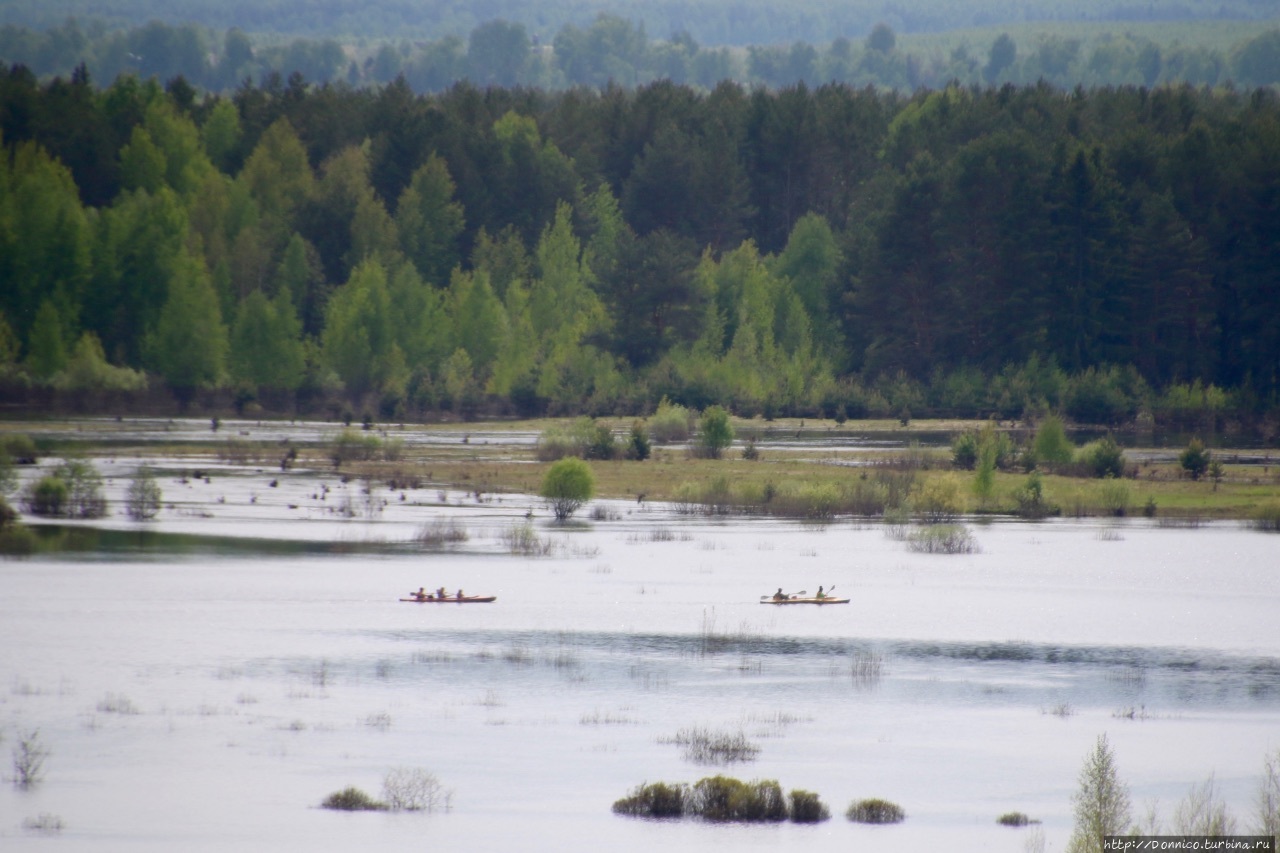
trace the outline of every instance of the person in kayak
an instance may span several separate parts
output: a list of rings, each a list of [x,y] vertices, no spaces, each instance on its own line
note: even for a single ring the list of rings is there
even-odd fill
[[[818,599],[822,599],[826,597],[824,591],[823,586],[820,585],[818,589],[817,593],[815,597]]]
[[[782,601],[787,599],[787,596],[782,592],[782,588],[780,586],[777,591],[773,596],[773,601]]]
[[[457,600],[461,601],[464,597],[463,589],[459,588],[456,594]]]
[[[417,601],[424,601],[428,598],[424,587],[420,587],[418,591],[413,594]]]

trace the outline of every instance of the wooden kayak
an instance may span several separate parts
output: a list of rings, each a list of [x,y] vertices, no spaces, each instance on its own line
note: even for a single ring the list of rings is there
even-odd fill
[[[460,598],[456,596],[444,597],[427,596],[422,598],[415,597],[400,598],[400,602],[419,603],[490,603],[496,601],[496,596],[464,596]]]
[[[850,598],[839,598],[830,596],[826,596],[821,598],[811,597],[791,597],[780,599],[767,598],[760,600],[762,604],[780,605],[801,604],[814,604],[818,605],[835,604],[846,604],[850,602]]]

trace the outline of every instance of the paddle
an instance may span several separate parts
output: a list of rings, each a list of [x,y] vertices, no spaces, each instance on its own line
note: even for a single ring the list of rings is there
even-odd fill
[[[807,591],[802,590],[794,593],[784,593],[785,598],[789,598],[806,595]],[[765,595],[760,597],[762,601],[768,599],[773,599],[773,595]]]

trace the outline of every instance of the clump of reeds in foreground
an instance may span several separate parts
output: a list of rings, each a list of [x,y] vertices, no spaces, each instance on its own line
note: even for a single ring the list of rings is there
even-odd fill
[[[778,782],[771,780],[756,780],[749,783],[725,776],[703,778],[693,785],[660,783],[641,784],[630,795],[615,802],[612,807],[615,814],[653,818],[670,818],[693,817],[716,822],[780,822],[788,820],[806,823],[818,822],[829,818],[829,811],[816,794],[801,790],[793,790],[789,797],[784,796]]]
[[[899,805],[883,799],[875,798],[870,798],[853,802],[846,811],[846,817],[853,822],[869,824],[886,824],[902,822],[906,816],[904,811]]]
[[[918,553],[941,554],[965,554],[978,553],[980,548],[976,540],[964,525],[956,524],[935,524],[922,527],[908,534],[906,542],[908,550]]]
[[[350,811],[386,811],[389,807],[384,803],[374,799],[362,790],[353,786],[331,794],[320,804],[322,808],[333,810]]]

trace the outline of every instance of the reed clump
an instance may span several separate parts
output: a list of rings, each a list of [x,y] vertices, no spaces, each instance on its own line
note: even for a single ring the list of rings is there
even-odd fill
[[[852,802],[846,812],[846,818],[853,822],[868,824],[889,824],[902,822],[906,816],[904,811],[898,804],[879,798],[870,798]]]
[[[689,817],[716,822],[755,822],[776,823],[786,821],[813,823],[828,819],[830,812],[815,793],[796,789],[784,796],[781,786],[775,780],[755,780],[747,783],[734,778],[718,775],[704,778],[693,784],[646,783],[639,786],[628,796],[616,801],[612,807],[613,813],[628,816],[667,819]]]
[[[375,799],[360,789],[353,786],[350,786],[342,790],[331,794],[321,803],[321,807],[329,810],[352,811],[388,811],[388,806],[384,803]]]
[[[705,765],[723,765],[754,760],[760,752],[760,747],[750,742],[742,731],[733,732],[717,731],[707,728],[696,726],[678,731],[676,735],[666,741],[683,747],[686,760]]]

